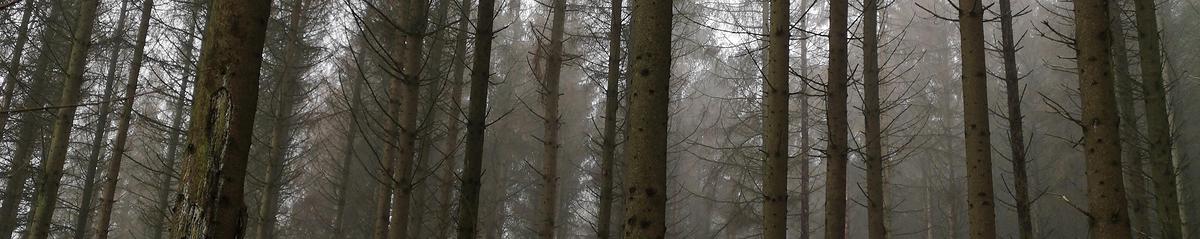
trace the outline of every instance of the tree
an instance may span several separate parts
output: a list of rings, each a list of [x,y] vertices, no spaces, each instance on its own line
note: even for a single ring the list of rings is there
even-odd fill
[[[764,176],[763,180],[764,186],[763,219],[764,227],[763,238],[785,238],[787,230],[788,193],[787,180],[789,164],[788,144],[789,90],[789,67],[790,15],[790,0],[771,0],[770,4],[766,75],[762,86],[764,98],[763,103],[764,115],[763,124]]]
[[[1077,47],[1078,81],[1081,98],[1082,114],[1079,122],[1084,134],[1083,143],[1086,161],[1088,208],[1090,235],[1094,238],[1130,238],[1131,235],[1127,212],[1126,195],[1123,188],[1119,118],[1117,114],[1110,54],[1111,33],[1108,1],[1074,1],[1075,25]]]
[[[73,227],[75,231],[74,238],[79,239],[87,238],[92,217],[93,205],[96,192],[96,178],[102,150],[104,146],[109,126],[109,116],[112,110],[112,103],[117,75],[117,68],[121,51],[124,47],[122,46],[126,23],[128,3],[123,1],[121,5],[117,26],[114,32],[109,36],[110,41],[108,65],[104,85],[102,100],[98,108],[98,115],[89,153],[85,167],[85,173],[82,191],[83,195],[80,199],[79,206]]]
[[[1176,174],[1177,168],[1172,159],[1172,142],[1171,127],[1167,110],[1167,97],[1163,79],[1163,65],[1156,7],[1157,2],[1152,0],[1134,0],[1139,54],[1141,60],[1139,64],[1142,76],[1142,88],[1147,129],[1146,137],[1148,146],[1148,159],[1157,207],[1157,214],[1161,222],[1163,238],[1182,238],[1182,224],[1179,201],[1179,196],[1176,190]]]
[[[975,238],[996,238],[995,225],[994,194],[992,184],[992,174],[990,130],[987,96],[987,81],[983,26],[983,3],[979,0],[959,0],[959,20],[962,64],[961,79],[962,79],[966,162],[968,179],[967,188],[968,215],[970,227],[970,237]]]
[[[453,218],[451,207],[454,202],[451,194],[454,190],[455,181],[457,176],[455,172],[458,166],[457,154],[462,143],[460,135],[462,130],[460,120],[463,89],[464,84],[463,80],[467,57],[466,47],[469,33],[467,25],[470,21],[469,17],[471,2],[467,0],[460,0],[459,19],[457,25],[457,31],[453,52],[454,56],[449,84],[451,89],[449,105],[446,110],[448,121],[445,149],[447,155],[443,158],[441,198],[442,202],[440,206],[439,218],[441,225],[451,225]],[[454,228],[444,227],[437,230],[437,238],[449,238],[447,234]]]
[[[603,132],[601,159],[600,185],[597,226],[597,238],[606,239],[610,238],[614,198],[613,182],[614,178],[614,166],[616,158],[617,142],[617,119],[620,106],[620,91],[619,86],[621,78],[621,40],[623,4],[621,0],[611,0],[609,8],[608,57],[607,64],[607,80],[604,91],[605,97]]]
[[[1014,202],[1017,215],[1019,235],[1022,239],[1034,239],[1032,220],[1031,207],[1032,202],[1029,195],[1027,165],[1024,130],[1024,115],[1022,111],[1022,100],[1023,96],[1020,87],[1020,78],[1016,60],[1016,55],[1018,50],[1014,36],[1013,21],[1014,15],[1011,4],[1011,0],[999,0],[1001,29],[1001,53],[1003,61],[1004,74],[1003,78],[1007,107],[1008,135],[1013,174]]]
[[[116,192],[120,173],[121,165],[126,153],[126,143],[129,132],[129,125],[132,119],[132,109],[138,87],[138,82],[144,57],[146,40],[149,28],[149,21],[154,4],[152,0],[143,0],[141,4],[141,14],[128,75],[125,87],[125,93],[118,119],[117,134],[113,146],[113,152],[105,173],[107,179],[102,187],[100,206],[93,229],[94,239],[107,239]]]
[[[29,36],[29,29],[33,12],[37,8],[36,5],[37,0],[28,0],[24,5],[18,30],[16,41],[13,46],[11,60],[6,68],[7,72],[0,101],[0,130],[4,130],[9,120],[10,113],[8,111],[12,106],[14,94],[20,74],[21,66],[21,61]]]
[[[402,70],[397,82],[400,86],[400,110],[398,119],[399,127],[399,137],[396,142],[399,155],[395,164],[396,168],[395,189],[393,193],[390,229],[388,238],[393,239],[407,238],[410,201],[413,188],[412,182],[414,177],[412,173],[413,164],[416,159],[418,128],[420,85],[422,84],[421,73],[422,64],[421,59],[427,19],[427,10],[429,2],[425,0],[411,0],[406,7],[398,7],[402,11],[412,11],[405,13],[401,13],[401,30],[405,43],[401,60]]]
[[[826,94],[827,114],[827,134],[828,144],[826,149],[828,158],[826,167],[825,238],[830,239],[846,238],[846,177],[848,158],[848,124],[847,117],[848,53],[847,32],[848,2],[844,0],[829,0],[830,13],[829,18],[829,62]]]
[[[881,121],[880,78],[879,54],[878,11],[881,6],[877,0],[864,0],[863,11],[863,24],[864,84],[864,107],[866,152],[865,153],[867,190],[868,230],[870,239],[882,239],[887,237],[885,206],[884,181],[884,157],[882,143],[883,139]]]
[[[475,45],[473,65],[471,69],[470,94],[467,119],[467,130],[463,172],[459,201],[459,216],[457,236],[460,239],[472,239],[476,237],[479,215],[482,162],[485,131],[487,125],[486,120],[487,102],[490,73],[492,42],[494,34],[493,27],[495,4],[495,0],[479,0],[475,28]]]
[[[1146,173],[1144,167],[1144,156],[1141,151],[1142,144],[1135,101],[1134,89],[1139,86],[1132,76],[1124,25],[1125,21],[1120,1],[1114,1],[1109,4],[1109,13],[1112,20],[1109,30],[1113,33],[1112,51],[1115,80],[1116,95],[1118,103],[1119,116],[1121,123],[1119,127],[1122,140],[1122,156],[1126,171],[1125,176],[1127,183],[1127,199],[1130,205],[1129,210],[1130,220],[1133,235],[1150,235],[1150,217],[1147,186]]]
[[[634,0],[632,4],[630,46],[630,73],[628,123],[630,129],[626,146],[628,157],[625,182],[626,190],[624,238],[663,238],[666,233],[666,208],[667,140],[670,93],[671,66],[672,1]]]
[[[81,87],[85,79],[83,75],[86,71],[86,62],[99,3],[98,0],[83,0],[79,6],[79,12],[72,37],[71,53],[67,67],[67,78],[64,82],[58,105],[62,107],[57,110],[56,118],[52,126],[51,145],[48,151],[49,156],[43,162],[43,171],[40,178],[40,184],[37,189],[33,216],[29,228],[30,238],[41,239],[49,237],[51,223],[58,201],[58,192],[60,188],[63,169],[67,155],[72,128],[77,107],[81,97]]]
[[[540,90],[543,107],[543,115],[541,115],[544,125],[544,136],[539,140],[543,141],[543,159],[540,173],[542,178],[542,189],[541,200],[542,213],[537,231],[540,238],[555,238],[554,233],[556,226],[556,220],[558,205],[559,176],[558,172],[558,157],[561,144],[559,133],[562,124],[559,106],[560,91],[559,87],[563,63],[563,49],[566,0],[553,0],[551,7],[552,14],[549,45],[545,51],[547,59],[545,63],[545,71],[538,73],[542,76]],[[533,63],[540,66],[542,62]],[[538,48],[542,47],[539,40]]]
[[[238,1],[234,0],[213,0],[211,6],[201,50],[195,93],[195,100],[191,115],[191,123],[188,129],[188,142],[183,159],[180,187],[172,213],[171,238],[240,238],[244,230],[246,216],[243,189],[255,112],[257,107],[258,85],[267,20],[270,13],[271,0]]]

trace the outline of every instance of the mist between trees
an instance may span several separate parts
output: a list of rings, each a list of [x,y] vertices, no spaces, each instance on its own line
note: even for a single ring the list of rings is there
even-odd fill
[[[978,238],[1194,238],[1200,236],[1200,146],[1200,67],[1200,0],[475,0],[0,0],[0,238],[375,238]]]

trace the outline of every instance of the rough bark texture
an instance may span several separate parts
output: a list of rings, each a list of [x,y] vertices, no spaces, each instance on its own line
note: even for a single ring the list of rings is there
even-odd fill
[[[597,237],[601,239],[611,239],[614,196],[613,184],[614,178],[614,163],[616,159],[617,141],[617,119],[620,106],[620,94],[619,83],[621,79],[621,34],[623,18],[622,0],[610,0],[609,9],[610,13],[609,22],[608,43],[607,80],[605,89],[604,130],[601,148],[601,164],[598,213],[597,226]]]
[[[180,192],[176,195],[170,231],[170,238],[242,238],[245,229],[246,209],[244,202],[244,182],[249,148],[252,142],[253,125],[257,104],[259,76],[267,21],[270,11],[271,0],[213,0],[211,5],[202,46],[190,125],[188,131],[188,143],[184,153],[180,181]]]
[[[1114,69],[1116,94],[1121,125],[1119,127],[1122,140],[1122,159],[1125,164],[1125,172],[1130,221],[1133,234],[1138,238],[1148,238],[1153,233],[1150,229],[1149,193],[1147,190],[1149,186],[1144,168],[1144,156],[1139,149],[1143,146],[1139,138],[1141,134],[1139,128],[1137,110],[1135,106],[1135,97],[1134,90],[1139,86],[1130,73],[1131,68],[1128,53],[1128,47],[1124,31],[1125,20],[1121,17],[1123,13],[1120,1],[1114,1],[1109,4],[1109,12],[1112,22],[1110,28],[1113,36],[1112,41],[1112,56]]]
[[[171,130],[166,143],[167,153],[162,159],[163,161],[158,173],[156,173],[157,183],[155,190],[156,215],[149,219],[147,223],[151,224],[149,235],[153,238],[163,238],[165,233],[169,233],[172,200],[170,196],[174,193],[175,179],[177,175],[178,156],[184,144],[183,139],[185,132],[180,132],[176,130]],[[191,67],[185,67],[183,76],[177,84],[180,94],[173,103],[171,123],[171,129],[182,129],[186,127],[184,115],[188,113],[188,105],[190,101],[183,93],[188,91],[190,78],[195,69]],[[181,44],[181,59],[190,64],[194,57],[195,47],[189,34],[183,34],[179,36]],[[191,7],[189,13],[192,21],[188,22],[187,33],[195,33],[199,27],[199,11],[198,7]]]
[[[762,87],[764,96],[763,103],[764,116],[763,123],[764,177],[763,181],[764,199],[762,210],[763,218],[763,237],[781,239],[786,237],[787,229],[788,187],[788,152],[789,82],[789,78],[790,4],[790,0],[771,0],[769,16],[766,76]]]
[[[1163,238],[1182,238],[1182,226],[1178,192],[1176,190],[1176,167],[1172,158],[1172,142],[1171,127],[1167,110],[1167,99],[1163,77],[1163,66],[1162,53],[1156,9],[1156,0],[1134,0],[1135,6],[1140,66],[1142,77],[1142,88],[1147,129],[1146,135],[1150,170],[1149,174],[1152,180],[1158,215]]]
[[[630,74],[628,123],[630,128],[625,151],[628,155],[625,184],[626,189],[624,238],[664,238],[666,231],[666,212],[667,136],[668,132],[671,68],[672,1],[642,0],[632,0],[630,51],[631,58],[629,70]]]
[[[51,223],[57,204],[58,194],[61,184],[61,179],[64,173],[63,169],[68,152],[70,137],[74,122],[77,106],[58,108],[56,118],[52,126],[51,142],[48,155],[43,162],[42,172],[36,194],[31,222],[29,228],[29,237],[35,239],[44,239],[49,237]],[[86,58],[91,47],[91,38],[94,28],[98,4],[98,0],[85,0],[80,3],[79,14],[76,20],[70,56],[67,67],[67,79],[65,79],[60,97],[56,104],[62,106],[78,105],[81,97],[81,87],[85,79]]]
[[[1023,129],[1022,94],[1019,82],[1020,78],[1016,60],[1017,47],[1014,37],[1013,17],[1011,0],[999,0],[1001,29],[1001,52],[1003,60],[1005,94],[1007,103],[1008,141],[1010,148],[1010,159],[1012,163],[1014,197],[1014,201],[1017,218],[1019,235],[1021,239],[1033,239],[1034,235],[1032,225],[1031,202],[1029,198],[1026,151]]]
[[[17,36],[14,44],[12,50],[11,60],[8,65],[2,92],[0,96],[0,131],[4,131],[9,121],[10,113],[6,112],[12,107],[13,98],[16,87],[18,85],[21,67],[21,61],[29,36],[29,27],[34,9],[36,9],[36,4],[37,0],[27,0],[24,6],[21,17],[20,24],[17,30]]]
[[[108,130],[110,113],[112,109],[112,98],[115,90],[116,76],[120,53],[123,47],[118,45],[123,39],[126,23],[128,2],[122,1],[117,27],[109,41],[113,43],[110,47],[106,79],[104,86],[104,91],[99,108],[96,126],[91,143],[90,151],[87,159],[81,197],[77,211],[76,219],[73,225],[75,230],[74,239],[85,239],[90,232],[89,227],[92,216],[94,199],[96,194],[96,184],[95,180],[102,151]]]
[[[551,7],[552,14],[549,44],[544,52],[546,52],[545,71],[542,75],[540,92],[543,105],[543,116],[544,134],[541,140],[543,144],[543,159],[540,172],[542,181],[540,204],[542,209],[537,230],[539,237],[548,239],[555,238],[556,219],[558,208],[558,158],[560,145],[559,132],[562,124],[559,106],[560,91],[559,87],[563,62],[563,48],[566,0],[553,0]]]
[[[880,80],[879,54],[878,14],[879,2],[875,0],[864,0],[863,17],[863,26],[864,36],[863,41],[864,67],[864,116],[866,149],[864,157],[866,167],[868,226],[868,236],[872,239],[882,239],[887,236],[886,223],[884,184],[884,163],[882,143],[881,120]]]
[[[1080,122],[1084,136],[1083,143],[1085,153],[1090,234],[1092,238],[1130,238],[1131,235],[1127,212],[1126,195],[1123,188],[1123,179],[1121,157],[1121,144],[1117,103],[1115,99],[1111,60],[1109,54],[1111,38],[1108,0],[1076,1],[1074,5],[1079,84],[1081,99],[1082,117]]]
[[[478,4],[477,17],[475,28],[475,46],[473,64],[471,71],[471,79],[470,100],[468,108],[466,147],[464,157],[464,166],[459,201],[459,218],[457,235],[458,239],[472,239],[476,237],[480,200],[480,196],[483,149],[486,124],[486,113],[490,71],[494,16],[495,6],[495,0],[480,0]]]
[[[829,31],[829,63],[826,94],[827,114],[827,135],[828,143],[827,150],[828,160],[826,166],[825,239],[841,239],[846,238],[846,177],[848,158],[848,124],[847,117],[848,51],[847,34],[848,0],[830,0]]]
[[[987,70],[985,54],[985,40],[983,32],[983,3],[979,0],[960,0],[959,21],[961,45],[963,105],[966,159],[968,216],[970,237],[979,239],[984,238],[996,238],[995,226],[994,194],[992,182],[992,171],[989,116],[987,94]]]

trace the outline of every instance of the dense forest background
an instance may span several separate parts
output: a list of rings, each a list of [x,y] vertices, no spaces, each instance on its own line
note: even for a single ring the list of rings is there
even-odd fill
[[[1200,229],[1200,126],[1200,10],[1198,0],[658,0],[133,0],[4,0],[0,6],[0,203],[0,238],[223,238],[230,235],[261,238],[643,238],[657,234],[677,238],[1109,238],[1104,223],[1125,224],[1127,238],[1195,238]],[[658,213],[665,221],[646,221],[645,213]]]

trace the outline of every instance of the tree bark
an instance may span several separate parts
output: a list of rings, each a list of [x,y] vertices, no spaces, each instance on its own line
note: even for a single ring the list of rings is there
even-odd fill
[[[409,0],[407,7],[397,8],[403,11],[409,11],[406,20],[402,20],[405,44],[402,62],[403,70],[398,82],[401,86],[401,105],[399,117],[399,125],[398,156],[396,164],[396,187],[393,191],[391,218],[388,239],[400,239],[407,238],[408,232],[410,202],[413,190],[412,180],[413,180],[412,170],[417,151],[416,140],[419,130],[417,122],[419,115],[419,105],[421,77],[421,58],[426,25],[427,21],[426,15],[429,2],[425,0]]]
[[[671,44],[672,22],[672,1],[634,0],[632,4],[630,54],[632,58],[629,69],[631,77],[628,123],[630,128],[625,149],[629,156],[625,171],[626,175],[625,184],[626,190],[624,238],[661,238],[666,235],[667,167],[667,140],[669,120],[670,83],[672,64]]]
[[[828,145],[827,149],[828,159],[826,167],[825,239],[839,239],[846,238],[846,214],[847,210],[846,193],[846,177],[848,158],[848,124],[847,115],[848,55],[847,30],[848,4],[847,0],[829,0],[830,11],[829,20],[829,61],[827,89],[827,132]]]
[[[808,82],[803,82],[800,88],[798,98],[799,102],[800,122],[800,151],[797,153],[800,158],[799,179],[800,189],[800,220],[799,224],[800,228],[800,239],[809,239],[811,236],[809,231],[811,227],[810,222],[811,208],[810,210],[812,188],[811,185],[811,164],[809,154],[811,149],[810,137],[809,133],[810,127],[809,115],[810,115],[809,89]],[[806,77],[810,74],[808,41],[806,35],[802,33],[799,46],[800,48],[800,74]],[[801,29],[806,29],[808,19],[801,19],[799,24]],[[807,0],[800,0],[800,6],[808,6]]]
[[[1157,209],[1163,238],[1182,238],[1181,214],[1179,210],[1179,197],[1176,188],[1176,166],[1173,161],[1171,152],[1172,142],[1171,127],[1167,110],[1167,98],[1163,78],[1162,53],[1156,9],[1156,2],[1152,0],[1134,0],[1141,72],[1142,76],[1142,89],[1146,119],[1150,175],[1153,183]]]
[[[597,237],[601,239],[609,239],[611,235],[611,229],[614,198],[613,182],[614,178],[614,163],[616,159],[617,141],[617,119],[620,106],[620,92],[619,83],[621,79],[621,34],[623,23],[623,4],[622,0],[610,0],[610,9],[608,40],[609,45],[606,88],[604,92],[605,96],[604,130],[601,148],[602,147],[598,213],[597,226]]]
[[[959,20],[961,45],[963,102],[966,161],[968,179],[967,183],[969,232],[972,238],[996,238],[995,223],[994,196],[992,181],[992,171],[989,114],[988,110],[985,41],[983,33],[983,3],[979,0],[960,0]]]
[[[25,46],[28,42],[29,28],[34,9],[36,9],[36,0],[28,0],[24,5],[15,43],[13,46],[11,60],[7,68],[7,72],[0,101],[0,131],[4,131],[9,121],[10,113],[6,112],[12,107],[14,93],[19,81],[21,66],[21,60],[23,56]]]
[[[188,142],[183,159],[183,167],[181,171],[180,192],[176,197],[170,232],[171,238],[242,238],[245,228],[246,208],[244,204],[244,183],[248,153],[252,140],[254,118],[257,106],[259,72],[261,65],[266,26],[270,11],[271,0],[236,1],[232,0],[214,0],[211,6],[201,50],[195,96],[188,133]]]
[[[1110,31],[1109,1],[1074,1],[1075,24],[1078,66],[1079,90],[1081,97],[1082,117],[1080,123],[1084,134],[1083,143],[1085,154],[1090,235],[1094,238],[1130,238],[1131,234],[1123,185],[1121,162],[1121,145],[1117,107],[1115,99],[1110,52],[1110,43],[1112,35]]]
[[[463,173],[459,201],[459,217],[457,237],[461,239],[474,239],[476,235],[480,202],[481,170],[486,122],[486,113],[491,60],[492,41],[494,36],[493,27],[495,4],[495,0],[479,0],[475,27],[475,47],[473,64],[471,75],[470,101],[468,110],[466,144]]]
[[[1020,88],[1020,78],[1016,60],[1017,47],[1014,37],[1013,17],[1011,0],[1000,0],[1001,43],[1004,72],[1004,79],[1007,107],[1007,113],[1010,153],[1013,173],[1014,201],[1018,224],[1019,235],[1021,239],[1034,239],[1032,224],[1031,203],[1029,198],[1027,164],[1023,126],[1022,99],[1023,95]]]
[[[152,221],[148,221],[151,225],[151,238],[164,238],[164,233],[168,233],[170,220],[172,186],[177,173],[176,168],[178,155],[183,146],[182,137],[184,132],[171,130],[166,143],[167,153],[162,159],[161,167],[156,175],[158,184],[155,189],[156,216],[150,217]],[[198,27],[199,9],[193,6],[189,11],[191,21],[187,23],[186,34],[180,34],[181,56],[186,66],[178,85],[178,96],[172,107],[171,129],[181,129],[185,127],[185,112],[190,101],[186,96],[190,77],[194,71],[191,62],[194,55],[195,47],[190,34],[196,32]]]
[[[766,74],[762,87],[764,96],[763,103],[764,116],[763,123],[764,176],[763,180],[764,200],[762,208],[763,218],[763,238],[785,239],[787,232],[788,182],[788,152],[789,82],[790,67],[789,62],[790,20],[790,0],[770,0]]]
[[[276,216],[279,212],[280,195],[285,183],[286,161],[292,139],[291,131],[295,122],[292,117],[297,101],[294,95],[296,85],[300,84],[301,73],[296,72],[304,64],[300,58],[301,54],[305,27],[301,25],[306,13],[305,0],[292,0],[289,13],[282,60],[274,87],[276,100],[272,119],[272,124],[266,174],[266,184],[259,200],[258,225],[255,234],[258,239],[275,239],[275,225],[277,221]]]
[[[562,60],[566,4],[566,0],[553,0],[551,7],[552,14],[549,45],[545,51],[547,59],[544,63],[546,67],[542,75],[540,92],[543,105],[543,120],[544,134],[541,140],[543,144],[543,157],[541,171],[542,190],[540,199],[541,211],[537,233],[541,238],[550,239],[555,238],[556,219],[558,208],[558,157],[561,145],[559,133],[561,117],[559,106],[560,89],[559,89],[563,58]],[[539,42],[538,47],[544,47]],[[534,64],[542,64],[540,61]]]
[[[24,200],[26,182],[32,173],[31,160],[35,149],[35,145],[45,129],[45,118],[50,114],[39,112],[27,112],[22,114],[18,121],[20,126],[17,130],[17,140],[14,144],[14,152],[10,167],[9,177],[6,182],[5,195],[9,195],[0,207],[0,238],[7,239],[11,238],[13,230],[18,227],[18,213],[20,202]],[[47,104],[50,97],[40,97],[44,94],[52,94],[49,89],[50,81],[46,75],[51,60],[48,48],[53,45],[47,41],[43,41],[43,50],[39,57],[30,86],[30,97],[23,102],[23,106],[27,108],[41,107]]]
[[[77,107],[64,107],[57,110],[56,117],[53,126],[48,157],[43,162],[43,170],[37,190],[29,231],[30,238],[37,239],[44,239],[49,237],[51,221],[55,212],[65,162]],[[69,61],[67,67],[67,78],[64,82],[58,105],[66,106],[78,104],[82,95],[81,88],[82,84],[86,79],[82,76],[85,72],[87,55],[91,47],[91,38],[94,28],[99,0],[85,0],[80,3],[79,14],[74,25],[73,39]]]
[[[868,231],[870,239],[882,239],[887,237],[884,186],[884,163],[882,142],[883,138],[881,126],[881,101],[879,92],[881,83],[878,50],[879,41],[878,26],[878,14],[879,4],[877,0],[864,0],[863,13],[863,26],[864,36],[863,40],[864,62],[864,115],[866,151],[865,156],[867,189]]]

